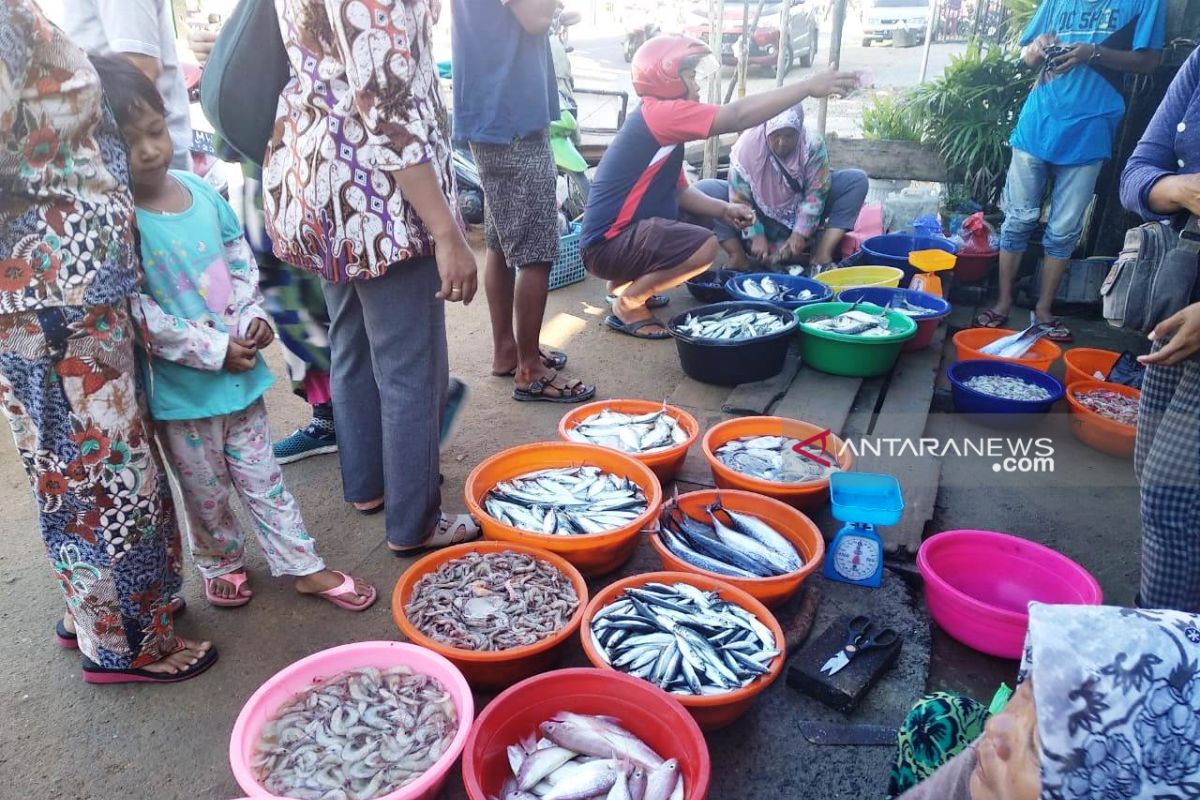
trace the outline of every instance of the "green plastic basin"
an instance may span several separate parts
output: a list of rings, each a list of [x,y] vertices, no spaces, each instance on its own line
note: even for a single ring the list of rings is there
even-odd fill
[[[892,332],[885,336],[867,338],[814,330],[803,324],[808,319],[820,316],[835,316],[851,308],[853,304],[842,302],[827,302],[802,307],[793,312],[798,321],[803,363],[817,370],[831,374],[853,377],[870,377],[887,373],[895,364],[904,343],[916,335],[918,326],[910,317],[895,311],[886,311]],[[868,313],[878,313],[884,310],[878,306],[861,302],[857,308]]]

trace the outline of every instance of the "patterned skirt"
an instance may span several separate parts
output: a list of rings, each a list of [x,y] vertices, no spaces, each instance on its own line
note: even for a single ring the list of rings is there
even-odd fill
[[[38,505],[41,535],[78,631],[79,647],[85,655],[105,668],[137,668],[160,660],[174,649],[173,621],[168,604],[181,585],[180,539],[169,487],[154,441],[134,355],[135,330],[126,303],[111,305],[55,308],[0,316],[0,398]]]

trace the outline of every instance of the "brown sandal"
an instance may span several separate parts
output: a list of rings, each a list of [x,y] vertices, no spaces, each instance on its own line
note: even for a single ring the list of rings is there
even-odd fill
[[[536,380],[525,388],[518,387],[514,388],[513,395],[514,400],[525,402],[547,402],[569,404],[584,402],[591,399],[595,396],[596,390],[594,386],[588,386],[578,379],[572,379],[560,384],[556,382],[559,377],[556,373],[548,377]],[[547,394],[547,390],[551,390],[558,394]]]

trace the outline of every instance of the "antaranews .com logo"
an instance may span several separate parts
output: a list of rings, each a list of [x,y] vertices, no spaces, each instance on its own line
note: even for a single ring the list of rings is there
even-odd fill
[[[1055,450],[1051,438],[1006,437],[956,438],[943,439],[924,437],[916,439],[881,437],[875,438],[845,439],[841,446],[840,456],[847,450],[855,456],[936,458],[984,458],[992,460],[992,472],[1019,474],[1055,472]],[[796,452],[825,466],[830,465],[821,457],[832,431],[827,430],[806,440],[796,447]],[[815,453],[805,447],[819,446],[821,450]]]

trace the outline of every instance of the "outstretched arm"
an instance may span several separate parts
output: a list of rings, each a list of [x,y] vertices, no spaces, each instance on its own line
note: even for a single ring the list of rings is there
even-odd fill
[[[844,96],[858,87],[859,79],[855,73],[827,71],[813,76],[805,80],[761,93],[754,94],[720,107],[712,127],[711,136],[742,131],[762,123],[798,104],[807,97],[825,97],[836,94]]]

